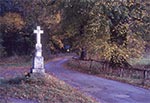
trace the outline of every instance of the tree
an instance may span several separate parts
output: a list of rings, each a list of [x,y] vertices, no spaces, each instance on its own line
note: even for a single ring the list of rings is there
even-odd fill
[[[22,39],[22,37],[21,33],[19,33],[23,27],[24,27],[25,23],[21,16],[17,13],[12,13],[8,12],[7,14],[6,12],[4,16],[0,18],[1,20],[0,19],[1,23],[1,29],[2,27],[1,31],[3,38],[3,46],[4,46],[7,53],[7,55],[11,56],[12,55],[19,53],[21,50],[21,48],[19,52],[18,50],[20,47],[20,45],[22,41],[18,41],[21,39]]]
[[[71,1],[66,3],[65,1],[64,3],[63,14],[62,25],[62,29],[63,29],[66,40],[69,41],[69,42],[71,46],[73,51],[80,50],[78,51],[82,51],[82,49],[83,47],[85,51],[86,49],[85,45],[84,47],[82,40],[83,42],[84,36],[84,29],[87,24],[88,18],[89,20],[89,16],[88,12],[91,10],[93,3],[93,2],[84,1],[78,0],[71,0]]]
[[[2,33],[0,31],[0,58],[5,57],[3,56],[7,56],[6,55],[5,49],[3,45]]]
[[[44,54],[46,54],[45,52],[50,50],[48,49],[52,47],[52,46],[56,48],[61,48],[60,44],[61,42],[60,37],[55,37],[54,35],[61,34],[56,32],[55,28],[60,28],[59,24],[61,17],[61,12],[58,10],[59,6],[60,0],[57,0],[57,2],[50,0],[33,0],[32,2],[29,0],[22,1],[18,0],[2,0],[0,3],[0,4],[2,7],[2,9],[0,9],[0,14],[4,22],[0,23],[2,24],[1,28],[2,27],[1,31],[3,35],[4,43],[3,43],[6,48],[6,51],[9,52],[8,55],[20,54],[30,54],[34,50],[35,38],[35,34],[33,34],[33,29],[35,29],[37,25],[39,25],[43,27],[42,30],[44,27],[44,34],[42,38],[43,39],[42,41],[44,45],[43,47],[44,51],[43,49]],[[22,51],[24,52],[20,52],[21,48],[23,48]],[[15,46],[16,44],[16,48],[14,48]]]
[[[78,41],[72,44],[78,45],[78,47],[85,47],[90,57],[91,58],[100,59],[104,59],[110,61],[110,64],[114,66],[125,66],[129,63],[127,63],[128,58],[135,57],[139,57],[142,55],[144,48],[145,43],[142,36],[141,35],[145,35],[149,35],[148,31],[146,34],[147,29],[144,27],[137,30],[136,29],[132,29],[133,27],[137,25],[131,25],[137,23],[138,23],[139,27],[143,26],[140,24],[145,24],[143,18],[147,18],[148,16],[143,12],[146,12],[146,10],[142,8],[146,5],[144,1],[144,3],[138,2],[131,0],[130,0],[126,2],[114,1],[99,1],[93,2],[89,4],[89,8],[81,8],[82,3],[78,4],[73,2],[71,2],[69,9],[70,12],[74,11],[72,16],[73,17],[69,18],[70,13],[69,12],[67,18],[68,16],[67,22],[69,22],[67,26],[69,28],[65,31],[69,32],[69,30],[72,37],[72,41]],[[88,17],[83,19],[85,20],[79,19],[79,20],[75,17]],[[89,11],[83,13],[84,15],[80,14],[81,9],[83,11]],[[145,31],[145,33],[141,33],[139,36],[139,31]],[[148,23],[147,26],[145,27],[148,27]],[[81,32],[78,31],[83,31]]]
[[[55,0],[57,1],[49,0],[32,0],[32,2],[29,0],[22,1],[18,0],[14,0],[16,4],[17,5],[21,5],[19,6],[23,9],[23,13],[22,13],[25,19],[26,23],[26,33],[30,33],[31,37],[33,38],[35,34],[32,33],[33,29],[38,25],[40,25],[44,30],[44,34],[42,36],[42,44],[44,45],[43,48],[44,56],[48,57],[46,56],[48,55],[50,50],[53,51],[58,51],[55,49],[61,50],[62,48],[61,44],[62,40],[60,39],[61,37],[61,30],[57,31],[59,28],[60,30],[61,13],[60,6],[61,0]],[[35,43],[35,39],[32,39],[33,43]],[[57,35],[57,37],[54,36]]]
[[[19,7],[19,11],[16,10],[26,24],[22,26],[19,24],[13,23],[13,21],[9,24],[10,20],[8,23],[2,23],[8,25],[2,30],[8,30],[12,30],[10,35],[17,34],[12,36],[14,39],[17,35],[17,39],[24,43],[30,48],[34,48],[35,38],[35,34],[33,34],[33,30],[37,25],[41,25],[45,31],[43,37],[42,41],[44,45],[44,52],[50,50],[53,52],[63,51],[65,45],[69,45],[72,49],[72,50],[85,48],[88,58],[100,59],[109,60],[113,66],[115,64],[120,65],[124,65],[130,57],[140,57],[144,49],[145,41],[148,42],[150,39],[147,38],[149,34],[149,16],[148,12],[149,12],[148,2],[144,1],[145,2],[139,2],[134,0],[120,1],[112,1],[108,0],[102,1],[97,0],[91,1],[85,0],[70,0],[70,2],[66,2],[61,0],[33,0],[32,2],[29,0],[19,1],[21,0],[13,0],[11,4],[15,5],[11,7]],[[7,32],[3,31],[3,33],[7,34]],[[12,24],[16,24],[13,27]],[[21,48],[23,46],[18,46]],[[15,32],[14,34],[13,29]]]

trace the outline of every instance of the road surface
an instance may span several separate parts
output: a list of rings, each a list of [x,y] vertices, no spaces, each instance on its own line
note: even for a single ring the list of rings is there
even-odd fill
[[[150,103],[150,90],[148,90],[130,85],[128,84],[117,82],[118,81],[109,80],[102,78],[81,73],[67,69],[63,66],[64,63],[70,59],[70,57],[63,57],[59,58],[56,58],[50,62],[45,65],[46,69],[46,72],[51,73],[57,77],[61,80],[62,80],[76,88],[85,93],[93,97],[98,101],[101,103]]]

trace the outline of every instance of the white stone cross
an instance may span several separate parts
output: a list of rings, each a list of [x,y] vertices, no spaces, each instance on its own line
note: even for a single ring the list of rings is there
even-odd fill
[[[36,37],[37,42],[36,45],[36,50],[34,59],[33,64],[32,73],[43,73],[41,74],[45,73],[44,64],[44,57],[42,55],[42,49],[41,38],[41,34],[45,32],[42,30],[41,30],[40,26],[37,26],[37,29],[35,30],[34,31],[35,34],[37,34]]]
[[[36,36],[37,42],[37,44],[41,44],[41,34],[45,33],[43,32],[45,31],[41,30],[40,26],[37,26],[37,30],[34,30],[34,33],[38,35]]]

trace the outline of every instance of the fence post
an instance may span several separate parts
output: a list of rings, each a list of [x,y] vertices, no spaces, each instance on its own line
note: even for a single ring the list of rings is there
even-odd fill
[[[78,65],[79,63],[78,68],[82,67],[80,65],[80,60],[78,60]]]
[[[123,70],[124,72],[123,68],[121,68],[120,73],[120,77],[123,77]]]
[[[89,69],[90,68],[91,70],[92,66],[93,61],[91,60]]]
[[[144,70],[143,75],[142,85],[145,85],[145,80],[146,78],[147,72],[148,71]]]

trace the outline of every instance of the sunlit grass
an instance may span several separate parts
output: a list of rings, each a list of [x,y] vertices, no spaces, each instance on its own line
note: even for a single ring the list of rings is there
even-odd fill
[[[133,65],[150,65],[150,58],[146,58],[142,57],[144,58],[131,58],[129,61],[130,64]]]

